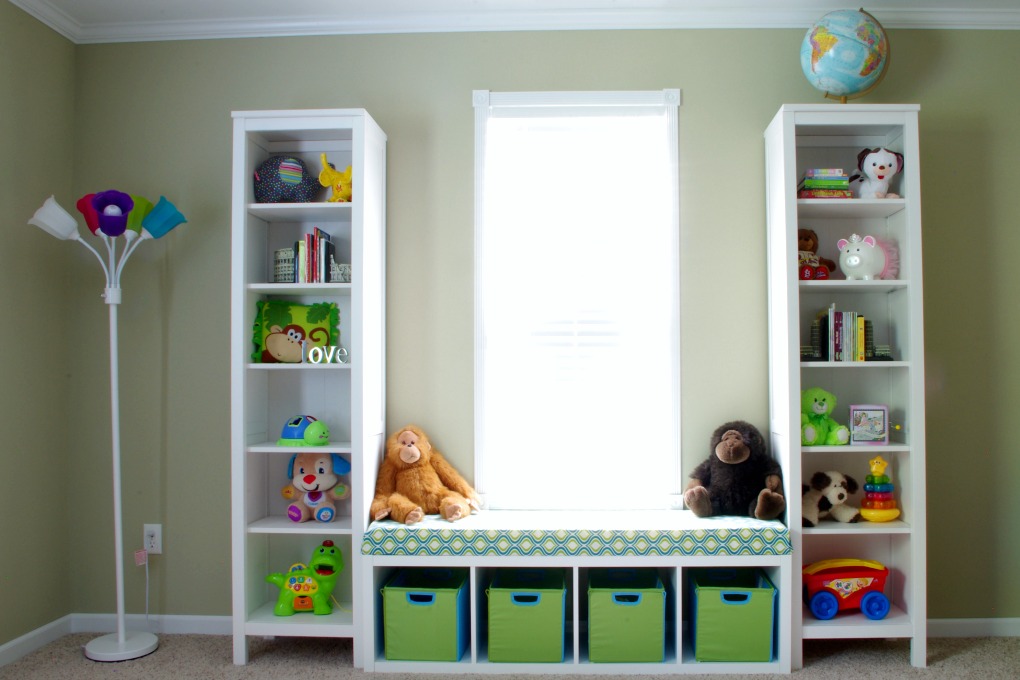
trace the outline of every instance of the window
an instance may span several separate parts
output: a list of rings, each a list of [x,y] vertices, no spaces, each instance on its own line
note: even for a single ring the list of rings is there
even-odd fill
[[[475,482],[491,508],[565,509],[670,507],[671,495],[680,492],[678,148],[677,125],[678,89],[653,92],[581,93],[474,93],[476,120],[476,205]]]

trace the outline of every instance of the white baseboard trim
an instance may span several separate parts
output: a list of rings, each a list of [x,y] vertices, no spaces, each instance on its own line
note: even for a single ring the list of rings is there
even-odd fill
[[[109,633],[117,631],[117,619],[115,614],[70,614],[0,646],[0,668],[64,636],[75,633]],[[191,634],[232,635],[232,618],[227,616],[153,615],[128,615],[124,618],[127,630],[145,630],[157,634]]]
[[[0,646],[0,668],[60,638],[73,633],[108,633],[116,631],[116,616],[112,614],[70,614],[54,621]],[[129,615],[124,618],[128,630],[146,630],[158,634],[189,634],[232,635],[232,620],[230,616],[153,615],[147,618],[143,615]],[[951,637],[1020,637],[1020,618],[997,618],[971,619],[956,618],[952,619],[929,619],[928,624],[928,638]]]
[[[927,628],[928,638],[951,637],[1020,637],[1020,618],[985,618],[981,619],[955,618],[953,619],[929,619]]]

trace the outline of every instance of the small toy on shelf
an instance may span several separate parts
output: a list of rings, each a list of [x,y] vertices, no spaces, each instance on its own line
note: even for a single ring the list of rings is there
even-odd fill
[[[769,520],[779,517],[786,507],[782,486],[781,469],[777,461],[767,454],[764,438],[756,427],[745,421],[730,421],[716,428],[712,435],[710,446],[712,452],[708,459],[695,468],[683,495],[686,506],[698,517],[725,515],[746,516]]]
[[[287,477],[293,481],[281,490],[281,494],[285,499],[293,501],[287,508],[287,516],[292,521],[298,523],[314,518],[317,522],[331,522],[336,514],[335,501],[347,499],[350,495],[350,487],[340,481],[340,476],[348,474],[351,469],[351,464],[338,453],[299,453],[292,456],[288,466]]]
[[[308,171],[304,161],[297,157],[285,156],[272,156],[259,164],[254,173],[254,195],[257,203],[301,203],[313,201],[317,192],[321,191],[314,177]]]
[[[850,405],[850,443],[856,445],[883,445],[889,443],[888,407],[883,405]]]
[[[350,202],[352,197],[352,166],[348,165],[345,171],[341,172],[336,170],[334,165],[328,162],[326,153],[321,153],[322,170],[319,175],[319,183],[323,186],[331,189],[331,194],[327,201],[332,202]]]
[[[374,521],[388,518],[410,525],[421,521],[426,514],[439,514],[448,521],[461,520],[480,508],[480,500],[473,488],[430,442],[425,432],[415,425],[408,425],[387,438],[384,457],[378,473],[375,495],[368,512]]]
[[[882,620],[890,611],[890,603],[883,591],[890,570],[879,562],[852,558],[824,559],[807,565],[802,570],[805,602],[813,615],[820,620],[831,620],[838,612],[851,609],[859,609],[869,620]]]
[[[798,231],[798,274],[800,280],[810,280],[814,279],[821,280],[828,279],[836,268],[836,263],[829,259],[822,257],[818,254],[819,240],[815,231],[811,229],[801,228]]]
[[[838,471],[818,472],[812,476],[810,485],[802,485],[803,494],[802,501],[802,525],[806,527],[815,527],[822,518],[829,517],[841,523],[853,523],[859,521],[861,515],[858,508],[848,503],[849,497],[858,491],[858,483],[853,478]]]
[[[887,280],[896,279],[898,275],[899,261],[898,248],[894,242],[868,235],[863,237],[853,233],[849,239],[841,239],[836,243],[840,252],[839,267],[847,280]]]
[[[856,198],[900,198],[899,194],[893,193],[889,190],[892,178],[903,169],[904,158],[902,154],[883,148],[863,149],[858,155],[858,169],[863,173],[850,176],[850,184],[851,190]]]
[[[879,455],[869,461],[870,473],[866,478],[864,488],[866,496],[862,503],[861,516],[865,519],[872,522],[885,522],[894,520],[900,516],[900,511],[893,497],[895,487],[886,471],[888,463]]]
[[[275,616],[290,616],[298,612],[311,612],[316,615],[327,615],[332,613],[333,605],[332,594],[344,565],[341,550],[330,540],[325,540],[312,554],[309,565],[298,563],[292,565],[287,573],[271,573],[266,576],[266,581],[279,587],[280,591],[274,610]]]
[[[830,416],[836,407],[836,396],[820,387],[813,387],[802,391],[801,400],[801,444],[805,446],[838,445],[846,445],[849,441],[849,429],[836,421]]]
[[[277,446],[322,446],[329,443],[330,432],[328,426],[322,421],[310,415],[298,415],[289,419],[284,425]]]

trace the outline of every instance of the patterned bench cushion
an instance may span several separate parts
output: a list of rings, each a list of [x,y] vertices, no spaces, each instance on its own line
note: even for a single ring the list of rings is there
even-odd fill
[[[428,516],[423,522],[408,526],[389,520],[372,522],[364,536],[361,553],[369,555],[414,556],[665,556],[673,555],[738,556],[784,555],[792,552],[788,528],[779,521],[764,521],[746,517],[698,518],[689,511],[630,511],[626,512],[502,511],[484,511],[454,523],[447,522],[436,516]]]

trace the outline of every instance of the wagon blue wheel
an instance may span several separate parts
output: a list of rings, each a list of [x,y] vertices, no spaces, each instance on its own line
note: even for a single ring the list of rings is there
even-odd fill
[[[890,610],[890,604],[888,599],[883,593],[877,592],[872,592],[865,595],[862,599],[860,604],[861,610],[868,619],[875,620],[879,620],[884,618]]]
[[[838,611],[839,605],[836,596],[829,592],[822,590],[811,597],[809,607],[813,615],[820,620],[828,620],[833,618]]]

